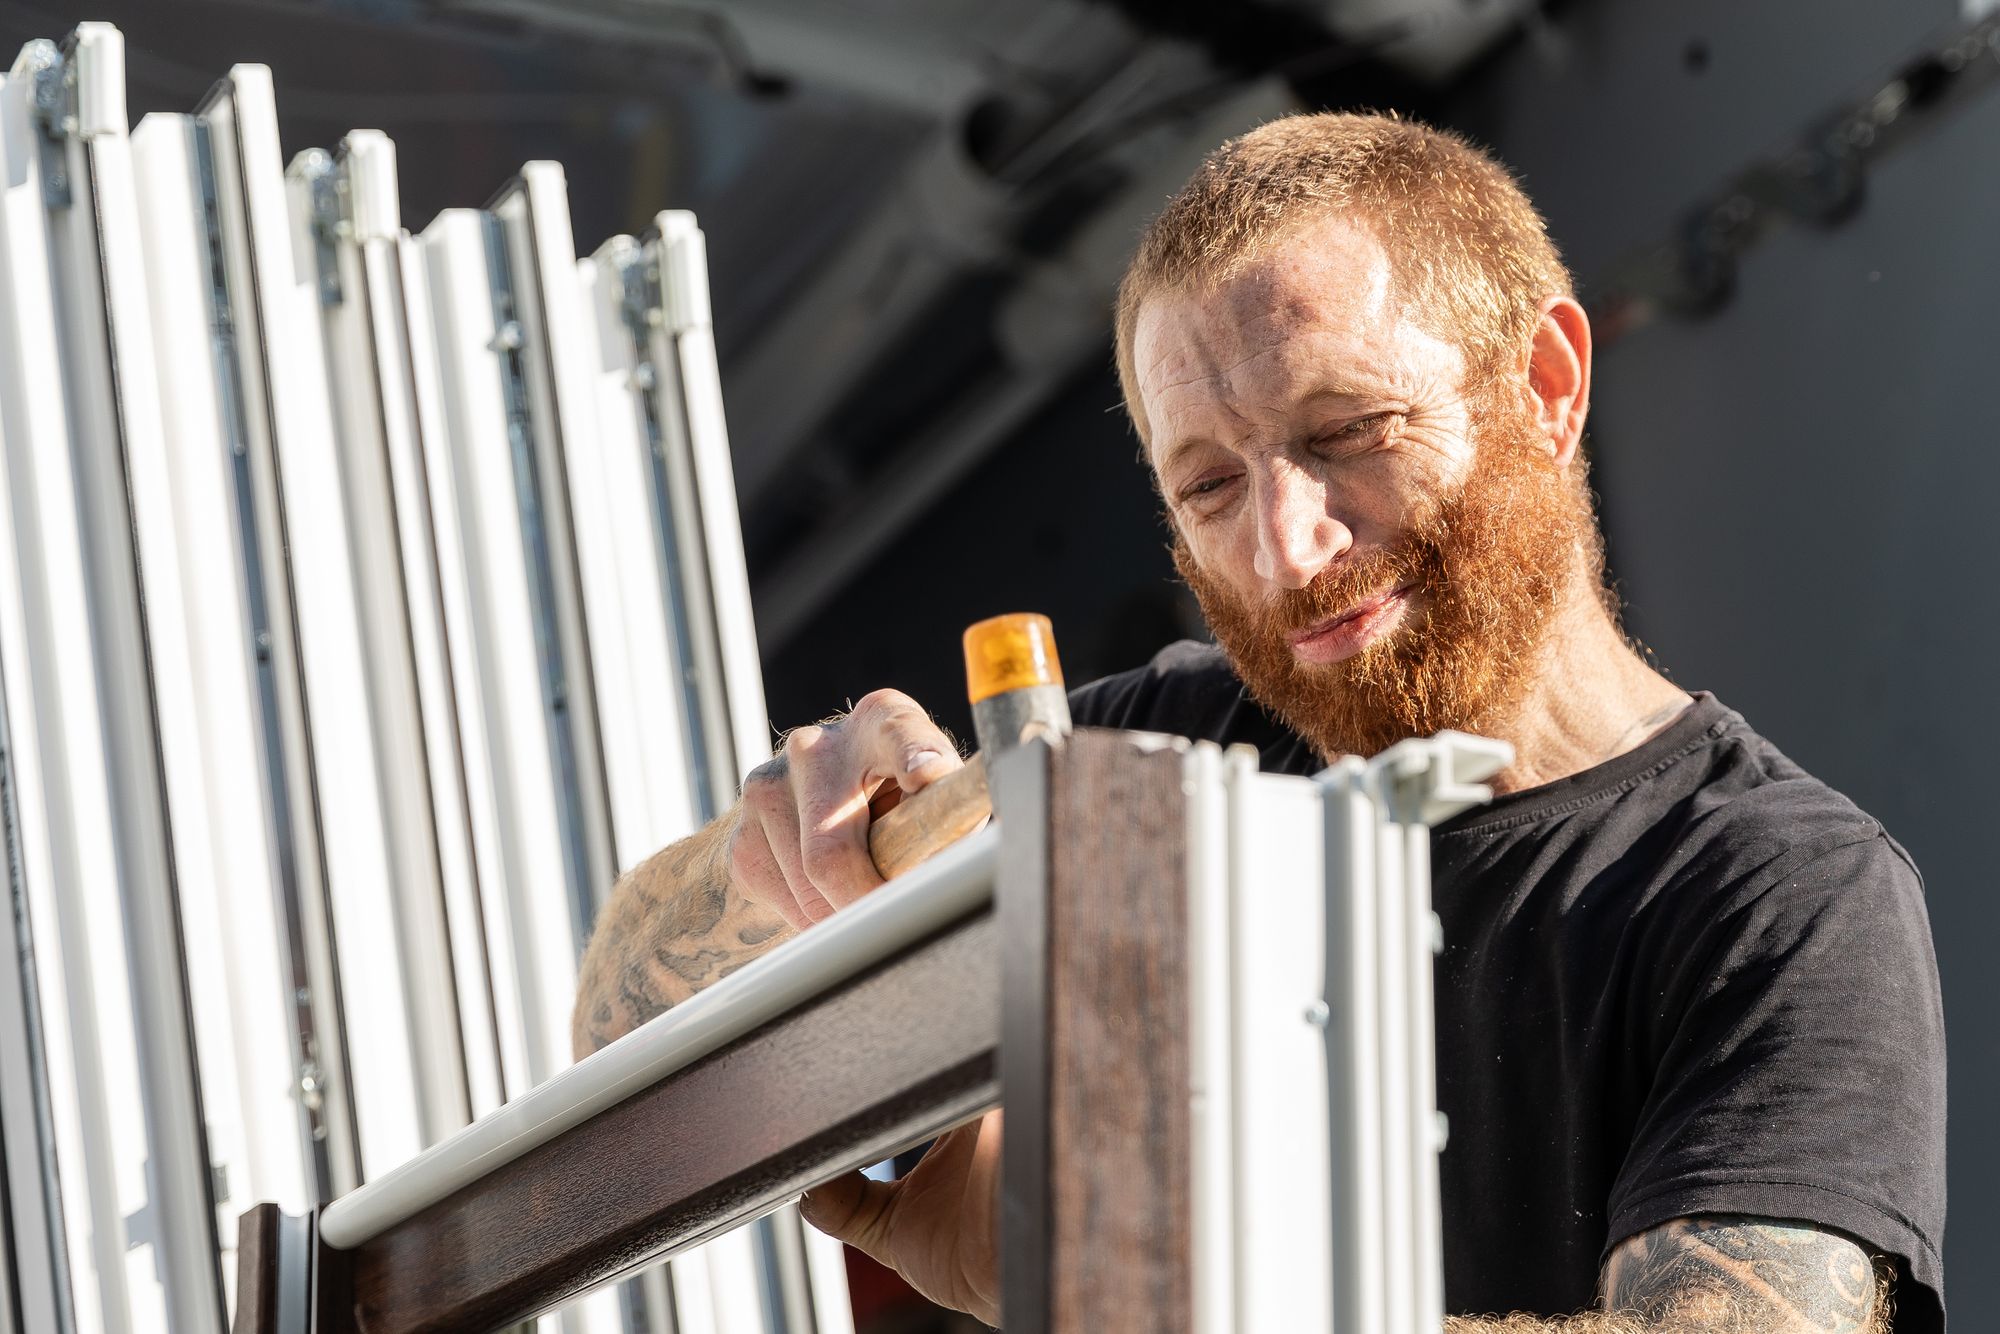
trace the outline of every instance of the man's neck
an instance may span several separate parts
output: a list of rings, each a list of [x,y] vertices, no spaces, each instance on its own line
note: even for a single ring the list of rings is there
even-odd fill
[[[1671,723],[1693,699],[1646,663],[1622,636],[1585,582],[1580,580],[1550,629],[1534,684],[1516,710],[1513,721],[1497,732],[1515,746],[1516,761],[1492,781],[1496,792],[1512,792],[1550,783],[1594,767],[1638,747]]]

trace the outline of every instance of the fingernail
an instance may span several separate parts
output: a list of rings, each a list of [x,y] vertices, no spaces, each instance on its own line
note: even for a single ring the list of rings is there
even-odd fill
[[[938,762],[942,757],[938,751],[930,749],[924,749],[913,752],[906,757],[905,773],[914,774],[931,763]]]

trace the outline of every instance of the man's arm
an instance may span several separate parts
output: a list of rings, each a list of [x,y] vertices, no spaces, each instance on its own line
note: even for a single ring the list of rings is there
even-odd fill
[[[847,716],[790,731],[777,755],[747,775],[739,805],[693,836],[669,847],[624,875],[601,913],[582,963],[571,1032],[578,1060],[751,961],[797,931],[853,902],[883,883],[868,851],[867,834],[873,812],[961,766],[956,749],[920,706],[900,692],[880,689],[861,699]]]
[[[1612,1254],[1601,1277],[1603,1311],[1554,1320],[1518,1315],[1501,1318],[1454,1318],[1446,1320],[1445,1334],[1886,1334],[1890,1327],[1889,1268],[1847,1237],[1804,1224],[1736,1215],[1715,1215],[1677,1219],[1626,1240]]]
[[[580,967],[572,1033],[574,1055],[581,1059],[762,954],[793,933],[777,911],[754,902],[731,882],[730,845],[740,815],[733,811],[686,839],[664,849],[622,876],[602,910]]]

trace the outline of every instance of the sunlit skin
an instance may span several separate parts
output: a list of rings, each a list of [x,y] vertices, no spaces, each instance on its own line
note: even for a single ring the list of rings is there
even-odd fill
[[[1425,505],[1463,483],[1474,457],[1465,358],[1457,345],[1420,327],[1397,308],[1388,256],[1367,229],[1334,215],[1310,221],[1214,291],[1156,293],[1139,308],[1132,346],[1146,448],[1171,516],[1199,566],[1249,604],[1264,602],[1396,540]],[[1688,698],[1634,654],[1596,597],[1590,579],[1573,579],[1516,715],[1501,733],[1516,746],[1517,762],[1498,778],[1503,791],[1543,784],[1601,763],[1655,733]],[[1589,322],[1574,299],[1557,295],[1544,302],[1535,332],[1513,366],[1501,367],[1531,408],[1538,444],[1564,470],[1575,461],[1588,409],[1591,353]],[[1332,631],[1292,644],[1302,662],[1335,662],[1388,635],[1419,632],[1422,596],[1389,587]]]

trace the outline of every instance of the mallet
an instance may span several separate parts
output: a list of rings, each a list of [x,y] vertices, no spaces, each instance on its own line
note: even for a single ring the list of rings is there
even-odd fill
[[[963,768],[917,791],[874,822],[869,832],[870,857],[885,880],[894,877],[978,828],[991,812],[985,760],[1037,735],[1066,735],[1071,725],[1066,691],[1048,617],[1032,613],[1015,613],[977,622],[963,633],[968,688],[979,751]]]

